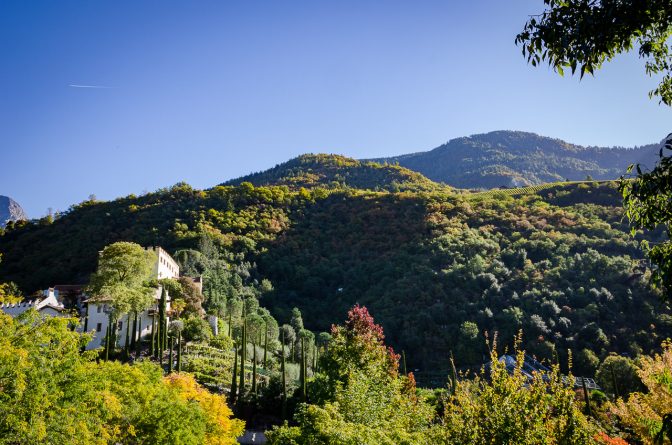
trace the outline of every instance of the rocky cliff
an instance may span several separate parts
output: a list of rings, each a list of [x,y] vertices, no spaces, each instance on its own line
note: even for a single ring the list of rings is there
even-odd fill
[[[24,220],[28,219],[26,214],[20,205],[15,201],[9,197],[0,195],[0,227],[5,227],[8,222],[13,221]]]

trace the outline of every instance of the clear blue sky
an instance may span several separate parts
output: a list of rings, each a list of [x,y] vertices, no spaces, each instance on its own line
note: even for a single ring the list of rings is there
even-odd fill
[[[61,211],[95,193],[100,200],[152,190],[184,181],[202,189],[246,173],[262,170],[304,152],[332,152],[360,158],[383,156],[431,149],[454,137],[502,129],[531,131],[581,144],[630,146],[658,141],[672,128],[672,111],[646,96],[656,81],[645,76],[642,63],[634,55],[621,57],[591,79],[561,78],[547,69],[528,66],[513,41],[528,15],[542,11],[543,0],[422,1],[366,0],[312,1],[52,1],[1,0],[0,11],[0,193],[15,198],[33,218],[43,216],[48,206]]]

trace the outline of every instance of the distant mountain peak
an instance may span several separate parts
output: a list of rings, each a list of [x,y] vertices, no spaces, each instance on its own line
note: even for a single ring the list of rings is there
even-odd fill
[[[28,219],[26,213],[18,203],[11,198],[6,196],[0,195],[0,227],[5,227],[8,222],[13,221],[25,220]]]

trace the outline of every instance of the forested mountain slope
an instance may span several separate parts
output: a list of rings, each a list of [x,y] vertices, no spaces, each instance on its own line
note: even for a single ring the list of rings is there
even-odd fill
[[[228,181],[221,185],[238,185],[243,182],[250,182],[256,186],[279,185],[284,185],[294,189],[321,186],[327,188],[351,188],[382,191],[426,191],[439,189],[444,187],[429,180],[421,174],[396,165],[385,165],[378,163],[357,160],[340,155],[326,154],[305,154],[262,172],[255,173]]]
[[[618,179],[631,163],[641,163],[651,166],[655,162],[658,146],[654,144],[635,148],[601,147],[585,147],[531,133],[515,131],[496,131],[489,133],[454,139],[430,151],[385,158],[375,159],[376,162],[397,164],[421,173],[431,180],[445,183],[458,188],[484,188],[513,187],[568,180],[584,180],[588,175],[595,179]]]
[[[208,308],[224,311],[227,299],[239,298],[248,284],[267,279],[273,284],[264,288],[261,304],[271,309],[281,322],[288,322],[292,306],[301,308],[307,329],[326,330],[355,302],[365,304],[382,323],[392,346],[405,350],[411,368],[445,370],[449,351],[453,351],[459,366],[480,364],[485,354],[483,332],[497,332],[506,344],[520,328],[525,331],[525,347],[540,358],[551,359],[556,349],[562,359],[570,347],[575,353],[575,364],[580,372],[591,372],[598,356],[605,357],[610,351],[632,355],[658,347],[662,338],[672,336],[671,307],[662,303],[647,281],[648,273],[642,254],[621,220],[620,199],[614,183],[560,185],[514,197],[496,193],[476,196],[439,191],[390,193],[316,187],[294,191],[281,186],[257,187],[246,183],[200,191],[183,184],[139,197],[132,196],[109,202],[84,202],[52,222],[48,219],[29,223],[11,224],[0,238],[0,281],[15,281],[26,292],[61,283],[83,283],[95,267],[98,250],[118,239],[160,245],[171,252],[188,270],[204,273]],[[224,259],[228,267],[208,270],[206,258]]]

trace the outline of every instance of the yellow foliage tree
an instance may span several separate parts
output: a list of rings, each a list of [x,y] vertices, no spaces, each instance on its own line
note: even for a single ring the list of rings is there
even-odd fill
[[[505,362],[499,361],[494,345],[491,351],[489,373],[485,370],[473,380],[458,381],[453,395],[446,401],[445,412],[441,424],[435,428],[431,443],[469,445],[488,444],[545,445],[583,445],[595,443],[594,435],[598,432],[581,412],[572,387],[560,373],[558,366],[553,366],[551,372],[526,374],[523,369],[525,355],[523,351],[517,352],[514,366],[508,370]]]
[[[622,423],[637,433],[645,444],[667,444],[672,443],[671,439],[663,431],[663,416],[672,414],[672,343],[668,340],[662,344],[663,352],[652,357],[641,357],[638,374],[647,389],[646,393],[633,392],[627,400],[620,399],[611,406],[611,411],[619,417]]]
[[[172,388],[176,390],[179,398],[185,401],[197,402],[206,415],[206,424],[205,445],[232,445],[237,443],[236,438],[242,434],[244,429],[244,421],[232,418],[233,414],[231,410],[228,406],[223,396],[211,393],[198,384],[190,374],[178,373],[165,376],[165,382]]]

